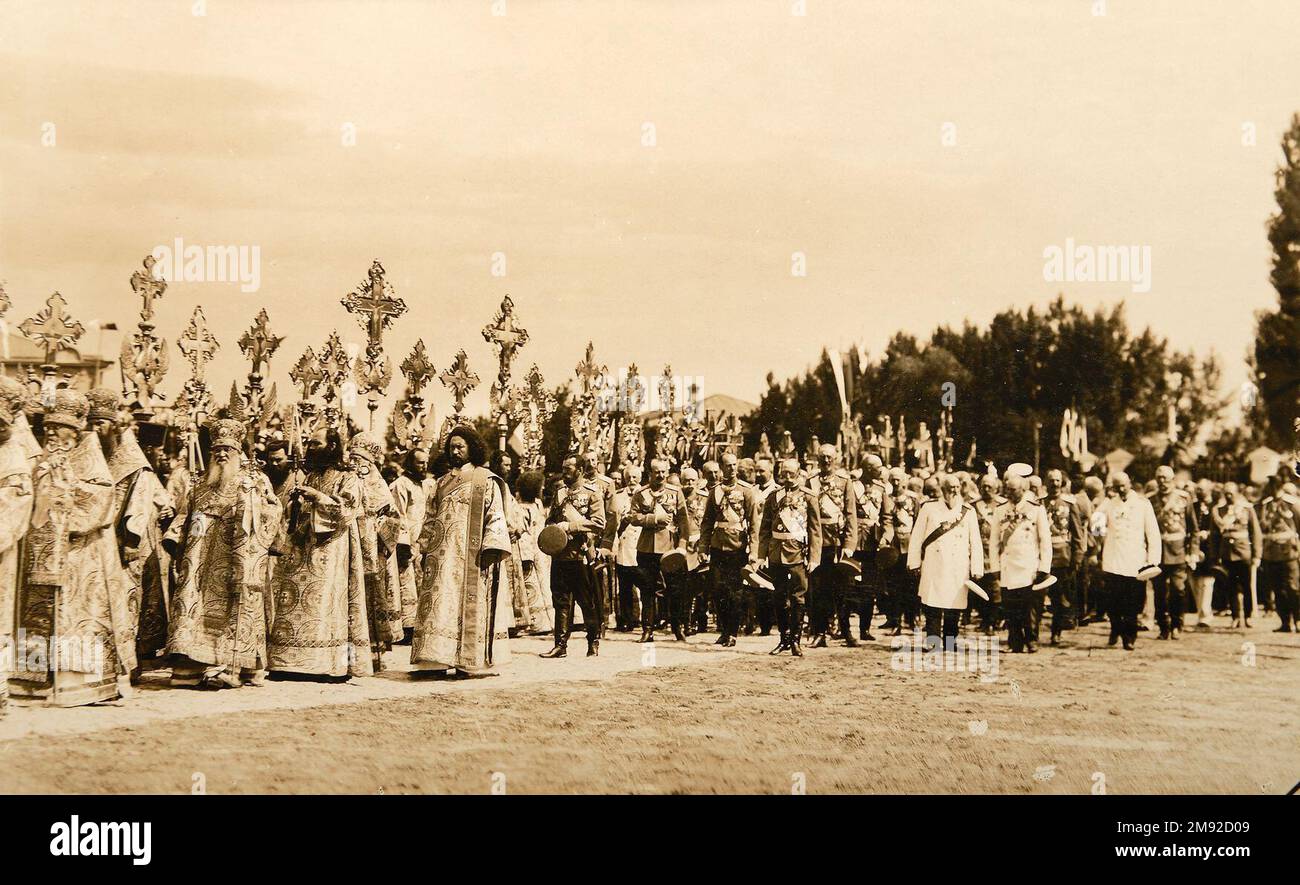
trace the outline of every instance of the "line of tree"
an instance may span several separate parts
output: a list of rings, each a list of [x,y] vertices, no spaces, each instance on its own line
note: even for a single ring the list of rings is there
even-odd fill
[[[1270,281],[1278,295],[1278,308],[1257,312],[1255,344],[1251,363],[1259,393],[1258,411],[1254,416],[1270,446],[1282,451],[1292,451],[1296,445],[1294,421],[1300,410],[1300,114],[1293,115],[1290,126],[1281,141],[1282,162],[1276,172],[1275,198],[1279,209],[1269,220],[1268,235],[1273,255]]]
[[[1203,360],[1176,349],[1149,329],[1131,334],[1122,305],[1089,313],[1058,296],[1046,309],[1006,310],[995,316],[987,328],[939,326],[925,342],[905,333],[895,334],[878,360],[854,349],[843,357],[852,414],[879,432],[887,414],[896,428],[899,415],[905,416],[909,438],[924,420],[932,432],[938,428],[946,392],[954,407],[954,461],[965,464],[973,441],[977,444],[976,469],[989,459],[998,465],[1034,459],[1034,425],[1039,425],[1040,467],[1068,466],[1057,442],[1065,409],[1086,415],[1090,451],[1098,457],[1120,447],[1137,456],[1138,466],[1162,460],[1190,463],[1210,452],[1211,441],[1221,434],[1226,399],[1219,394],[1220,366],[1213,355]],[[821,441],[835,440],[840,428],[841,408],[830,354],[824,350],[818,363],[802,375],[779,383],[769,372],[767,388],[746,426],[748,447],[756,446],[761,432],[774,444],[787,429],[801,451],[815,433]],[[1175,409],[1177,441],[1171,444],[1168,434],[1170,404]]]

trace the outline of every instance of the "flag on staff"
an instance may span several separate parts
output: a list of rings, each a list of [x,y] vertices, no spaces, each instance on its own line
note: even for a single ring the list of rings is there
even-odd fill
[[[848,397],[846,386],[843,358],[838,350],[829,350],[829,357],[841,406],[841,421],[845,420],[849,414]]]

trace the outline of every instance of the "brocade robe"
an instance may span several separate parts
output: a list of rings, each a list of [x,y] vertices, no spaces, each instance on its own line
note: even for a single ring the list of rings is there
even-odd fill
[[[14,608],[19,574],[19,559],[22,540],[27,532],[33,505],[33,493],[30,460],[23,441],[11,435],[10,439],[0,446],[0,642],[3,646],[0,650],[0,711],[4,707],[7,696],[8,665],[13,641]]]
[[[417,611],[411,655],[412,669],[455,669],[473,673],[487,671],[509,661],[508,630],[512,614],[507,575],[511,546],[504,507],[505,483],[484,468],[466,465],[441,477],[430,499],[419,544],[424,556],[423,579]],[[480,554],[491,549],[508,555],[501,563],[483,567]]]
[[[194,670],[196,665],[228,667],[236,677],[239,670],[259,670],[267,668],[267,638],[271,609],[268,590],[271,566],[268,548],[279,530],[282,511],[266,477],[258,471],[245,471],[238,482],[221,488],[203,483],[190,489],[188,511],[176,519],[166,536],[174,544],[175,589],[171,600],[168,651],[178,672]]]
[[[374,638],[382,649],[401,640],[403,636],[401,589],[396,550],[403,523],[395,512],[392,494],[376,467],[372,466],[363,474],[358,474],[362,502],[357,515],[365,580],[368,617],[376,632]]]
[[[138,659],[151,658],[166,647],[168,635],[168,574],[159,514],[163,508],[174,508],[174,503],[147,461],[133,430],[125,430],[107,462],[115,487],[113,505],[115,538],[121,563],[129,580],[130,605],[137,628],[136,651]]]
[[[114,486],[96,434],[85,432],[65,460],[42,457],[35,472],[33,514],[27,538],[23,580],[19,593],[16,628],[24,633],[11,685],[13,696],[47,699],[56,706],[76,706],[118,698],[118,677],[135,669],[135,625],[130,606],[129,580],[120,563],[113,528]]]
[[[397,539],[397,545],[392,557],[396,561],[400,586],[403,627],[410,628],[414,626],[420,583],[420,559],[418,543],[426,512],[426,493],[423,485],[403,473],[390,486],[394,507],[394,512],[400,521],[400,529]]]
[[[333,676],[365,676],[373,674],[365,592],[365,578],[358,520],[362,502],[360,480],[354,472],[332,469],[306,472],[303,484],[326,494],[325,500],[313,503],[302,497],[288,509],[290,522],[282,541],[284,548],[274,567],[273,592],[275,610],[268,650],[270,669],[276,671]]]

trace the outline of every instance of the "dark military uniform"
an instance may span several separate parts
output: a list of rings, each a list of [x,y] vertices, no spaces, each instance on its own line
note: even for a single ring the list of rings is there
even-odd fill
[[[690,538],[691,528],[686,501],[680,488],[665,484],[657,491],[645,485],[631,497],[629,522],[642,528],[637,551],[638,576],[643,620],[642,641],[652,640],[657,617],[656,597],[662,593],[668,601],[671,624],[675,638],[684,639],[683,629],[689,613],[689,601],[686,597],[686,575],[664,576],[660,567],[662,556]]]
[[[757,558],[757,524],[761,517],[753,486],[737,479],[730,484],[721,482],[710,489],[701,523],[701,544],[708,546],[710,562],[710,582],[718,609],[719,644],[734,644],[734,637],[739,633],[742,598],[742,571],[751,558]]]
[[[895,562],[889,570],[888,580],[890,603],[886,625],[900,631],[904,622],[909,629],[915,628],[920,605],[918,586],[919,576],[907,569],[906,563],[909,544],[917,512],[922,501],[911,489],[899,488],[895,494],[893,514]]]
[[[1262,554],[1262,543],[1259,523],[1254,509],[1244,498],[1238,498],[1234,504],[1224,500],[1214,508],[1213,518],[1218,529],[1220,541],[1219,561],[1227,573],[1224,588],[1234,621],[1242,617],[1247,619],[1253,616],[1253,602],[1250,586],[1251,563],[1260,561]]]
[[[762,636],[770,635],[775,616],[773,590],[754,584],[746,587],[743,628],[746,635],[751,634],[757,624]],[[754,485],[756,503],[760,517],[768,496],[780,486],[770,480],[763,486]]]
[[[1057,582],[1049,591],[1052,603],[1051,635],[1054,641],[1063,630],[1073,629],[1078,608],[1076,586],[1087,543],[1086,532],[1080,511],[1073,494],[1060,493],[1056,495],[1044,495],[1041,502],[1047,512],[1052,546],[1052,564],[1051,573],[1057,577]],[[1030,626],[1031,640],[1037,642],[1041,620],[1043,600],[1040,595],[1033,622]]]
[[[980,614],[980,628],[985,635],[994,635],[998,630],[1001,619],[1001,586],[998,574],[991,561],[992,550],[991,535],[994,513],[999,505],[1006,502],[1007,498],[996,494],[992,502],[985,501],[982,497],[972,502],[971,506],[974,511],[979,529],[985,557],[984,575],[977,582],[989,596],[989,601],[979,600],[974,603]]]
[[[1160,639],[1167,639],[1183,629],[1183,616],[1190,600],[1190,579],[1187,557],[1196,553],[1199,539],[1195,508],[1190,497],[1183,490],[1173,489],[1166,496],[1158,491],[1149,497],[1161,530],[1162,548],[1161,574],[1152,581],[1156,618],[1160,631]]]
[[[546,520],[547,524],[570,523],[568,545],[551,559],[551,587],[555,617],[555,643],[558,650],[566,650],[570,635],[575,601],[581,610],[589,644],[589,654],[595,653],[604,619],[603,596],[592,563],[595,539],[603,535],[606,528],[604,496],[597,484],[580,478],[574,487],[560,486]],[[590,526],[579,529],[574,523],[575,515]]]
[[[686,583],[690,614],[688,620],[687,635],[697,632],[706,632],[708,628],[708,597],[709,583],[708,572],[702,570],[688,573],[686,577]],[[688,517],[692,527],[689,541],[700,541],[699,532],[708,498],[707,490],[692,489],[683,491],[686,502]],[[707,554],[707,542],[701,542],[702,552]]]
[[[602,473],[596,473],[586,477],[587,481],[595,484],[600,491],[607,520],[605,529],[595,541],[595,546],[604,554],[596,558],[596,577],[601,598],[602,621],[600,625],[600,633],[603,638],[607,625],[608,613],[615,609],[615,596],[616,590],[612,557],[607,554],[612,554],[617,536],[618,520],[613,516],[614,508],[614,499],[617,489],[612,478]]]
[[[766,560],[774,587],[774,606],[782,641],[773,653],[789,648],[797,655],[802,630],[803,612],[808,588],[807,563],[814,558],[819,560],[822,536],[819,511],[815,497],[804,489],[787,490],[782,487],[771,492],[763,504],[759,535],[758,556]]]
[[[857,582],[858,599],[856,600],[859,619],[859,636],[863,639],[869,638],[877,598],[882,598],[882,611],[885,576],[880,562],[879,551],[892,545],[894,532],[893,519],[894,498],[889,483],[880,478],[859,480],[854,487],[858,517],[858,542],[854,557],[860,562],[862,570]],[[841,618],[847,625],[847,615]]]
[[[818,565],[810,577],[809,609],[810,631],[822,642],[830,631],[832,613],[838,613],[842,638],[854,644],[848,619],[850,583],[832,567],[846,551],[851,554],[857,551],[858,511],[854,482],[844,471],[836,470],[826,477],[818,474],[809,479],[808,489],[817,499],[822,532],[821,554]]]
[[[1281,618],[1281,632],[1292,632],[1292,622],[1300,617],[1297,595],[1300,572],[1297,559],[1300,555],[1300,502],[1279,491],[1262,499],[1258,505],[1258,511],[1262,541],[1262,555],[1257,584],[1259,601],[1266,609],[1275,606]]]

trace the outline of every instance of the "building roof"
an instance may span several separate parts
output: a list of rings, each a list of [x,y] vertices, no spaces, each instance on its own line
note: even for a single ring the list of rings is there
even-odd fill
[[[702,416],[707,413],[715,416],[726,415],[742,418],[752,413],[758,408],[756,404],[750,403],[725,394],[714,394],[701,399],[699,413]],[[640,417],[645,420],[654,420],[662,416],[662,410],[641,413]]]
[[[11,330],[7,336],[7,358],[0,350],[0,362],[7,365],[43,364],[45,357],[44,348],[26,337]],[[101,367],[111,365],[113,361],[69,347],[59,348],[56,358],[56,363],[61,366]]]

